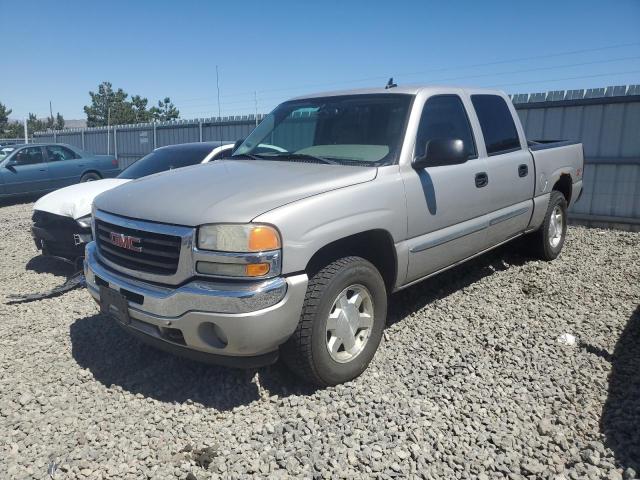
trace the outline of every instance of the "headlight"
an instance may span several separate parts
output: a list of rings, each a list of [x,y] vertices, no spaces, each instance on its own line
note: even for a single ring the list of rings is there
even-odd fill
[[[85,228],[91,228],[92,216],[91,214],[88,215],[84,216],[76,220],[80,227]]]
[[[227,252],[259,252],[279,249],[281,246],[280,236],[276,229],[268,225],[252,224],[241,225],[235,224],[214,224],[201,226],[198,231],[198,238],[197,243],[199,249]]]

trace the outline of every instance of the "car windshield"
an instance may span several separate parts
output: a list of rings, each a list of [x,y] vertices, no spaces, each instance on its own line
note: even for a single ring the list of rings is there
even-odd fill
[[[232,158],[244,158],[333,163],[352,165],[374,166],[394,163],[398,156],[413,96],[402,94],[363,94],[357,95],[324,97],[289,101],[280,105],[263,120],[234,152]]]
[[[184,167],[200,163],[214,149],[210,146],[201,145],[203,146],[191,146],[187,148],[161,148],[154,151],[137,161],[128,167],[119,174],[117,178],[131,179],[135,179],[172,169]]]
[[[6,147],[4,148],[0,148],[0,161],[1,161],[12,153],[15,149],[16,148],[10,147]]]

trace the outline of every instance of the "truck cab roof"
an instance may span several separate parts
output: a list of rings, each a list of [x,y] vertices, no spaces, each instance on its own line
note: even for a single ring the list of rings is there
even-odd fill
[[[504,95],[503,91],[495,89],[445,85],[409,85],[405,86],[398,86],[390,88],[381,87],[328,91],[299,96],[292,99],[292,101],[313,98],[340,96],[376,94],[395,94],[416,95],[420,93],[437,93],[463,91],[476,94],[485,94]]]

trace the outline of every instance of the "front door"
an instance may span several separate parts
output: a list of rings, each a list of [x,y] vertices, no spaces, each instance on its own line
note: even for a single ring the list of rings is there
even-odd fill
[[[2,173],[5,189],[4,193],[11,195],[42,192],[50,189],[50,185],[46,162],[44,160],[42,148],[38,146],[26,147],[19,150],[6,160]]]
[[[465,163],[428,167],[423,169],[407,171],[404,175],[405,186],[407,197],[409,262],[406,281],[410,282],[435,272],[485,249],[487,244],[486,229],[486,218],[481,217],[489,212],[487,185],[483,179],[487,170],[485,160],[479,157],[472,129],[461,97],[457,95],[435,95],[425,101],[417,135],[414,158],[424,154],[427,142],[434,139],[458,139],[463,140],[467,155]]]

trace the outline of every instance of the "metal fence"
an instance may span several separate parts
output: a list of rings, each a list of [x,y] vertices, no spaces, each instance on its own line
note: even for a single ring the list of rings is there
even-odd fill
[[[112,154],[118,159],[120,168],[124,168],[159,147],[168,145],[193,142],[232,140],[246,137],[261,119],[264,115],[240,116],[139,124],[129,125],[116,125],[108,127],[68,129],[57,131],[35,132],[33,140],[39,142],[66,143],[96,154]]]
[[[585,151],[584,193],[571,212],[571,219],[592,224],[615,225],[640,230],[640,84],[581,90],[555,91],[541,93],[513,95],[512,99],[524,126],[527,138],[540,140],[561,139],[582,141]],[[34,134],[34,141],[67,143],[97,154],[115,154],[123,168],[160,146],[191,142],[245,138],[263,116],[250,115],[158,123],[40,132]],[[295,145],[297,139],[277,139]],[[292,121],[305,121],[301,118]]]
[[[528,139],[558,139],[577,140],[583,143],[585,156],[584,183],[584,194],[572,209],[571,216],[574,221],[596,225],[616,226],[640,231],[640,85],[630,85],[583,90],[553,91],[545,94],[513,95],[513,101],[523,124]]]

